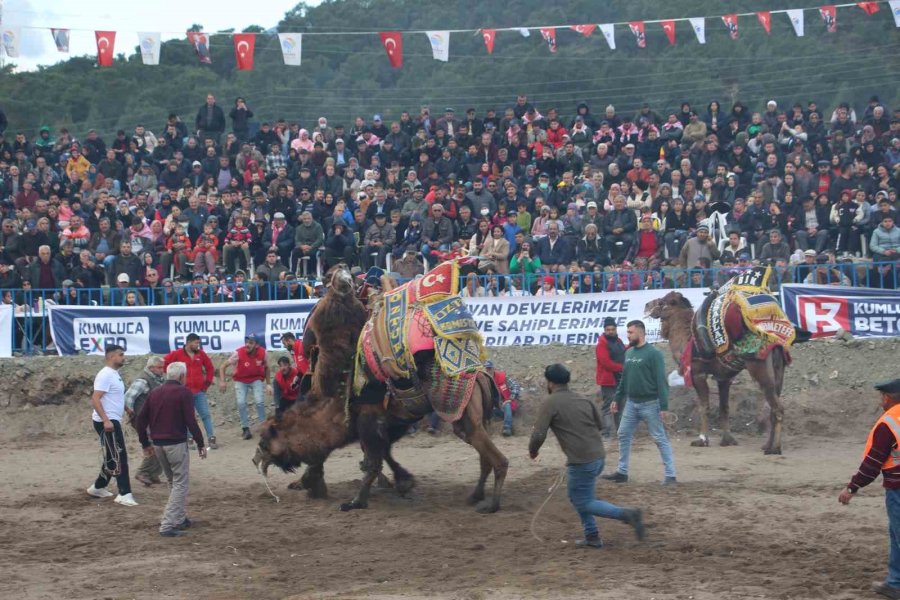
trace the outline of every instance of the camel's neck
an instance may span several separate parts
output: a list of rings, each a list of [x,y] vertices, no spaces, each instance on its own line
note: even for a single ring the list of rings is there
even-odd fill
[[[694,313],[692,309],[685,308],[675,311],[667,318],[661,321],[661,333],[662,337],[668,340],[671,353],[675,360],[679,361],[686,346],[689,342],[691,337],[691,325]]]

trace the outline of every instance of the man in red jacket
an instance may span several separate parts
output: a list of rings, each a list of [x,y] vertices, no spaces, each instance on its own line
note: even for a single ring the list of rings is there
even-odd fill
[[[273,396],[276,406],[276,412],[279,414],[294,404],[297,400],[299,383],[296,379],[298,375],[298,370],[292,366],[291,359],[286,356],[283,356],[278,359],[278,369],[274,378],[273,391]]]
[[[184,362],[187,368],[185,385],[193,395],[194,406],[203,423],[209,443],[209,449],[218,449],[206,391],[214,381],[215,369],[208,355],[202,350],[200,337],[195,333],[190,333],[186,339],[185,346],[166,355],[164,360],[166,367],[175,362]]]
[[[248,334],[245,339],[245,345],[233,352],[227,361],[221,365],[219,387],[223,393],[226,388],[227,369],[231,366],[235,367],[233,378],[234,383],[238,410],[241,423],[243,439],[248,440],[252,438],[249,427],[249,420],[246,401],[247,393],[252,391],[257,414],[258,422],[262,423],[266,417],[264,398],[265,391],[270,383],[270,374],[265,350],[254,335]]]
[[[626,347],[617,334],[617,325],[615,319],[608,317],[603,322],[604,327],[603,334],[599,336],[595,350],[596,360],[596,383],[600,388],[598,395],[602,408],[602,416],[604,427],[603,436],[610,437],[614,427],[617,431],[621,417],[619,412],[611,413],[610,408],[615,396],[615,391],[622,373]]]
[[[291,353],[295,367],[300,377],[304,376],[309,370],[309,360],[304,354],[304,348],[302,340],[297,340],[294,334],[290,332],[286,332],[282,336],[281,340],[284,347]]]

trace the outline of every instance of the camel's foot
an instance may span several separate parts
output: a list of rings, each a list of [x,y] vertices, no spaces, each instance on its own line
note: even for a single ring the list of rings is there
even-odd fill
[[[410,476],[405,478],[400,479],[396,479],[394,486],[395,490],[401,497],[405,497],[415,486],[415,481],[414,477]]]
[[[485,494],[483,490],[476,490],[471,493],[466,499],[466,503],[471,506],[475,506],[484,501],[485,498]]]
[[[691,447],[709,447],[709,440],[706,435],[700,434],[697,439],[691,442]]]
[[[390,489],[394,487],[394,484],[383,474],[379,474],[377,478],[376,485],[377,489]]]
[[[303,478],[297,480],[290,483],[287,487],[292,490],[301,490],[305,489]]]
[[[499,501],[492,499],[481,503],[476,506],[476,512],[480,514],[490,514],[495,513],[500,510]]]
[[[763,449],[765,455],[781,455],[782,453],[781,447],[779,446],[776,447],[764,446]]]
[[[729,446],[735,446],[739,445],[738,442],[730,432],[724,432],[720,441],[720,446],[724,447]]]
[[[354,498],[354,499],[348,502],[342,503],[339,507],[340,512],[348,512],[352,510],[361,509],[368,509],[368,502],[359,500],[358,498]]]

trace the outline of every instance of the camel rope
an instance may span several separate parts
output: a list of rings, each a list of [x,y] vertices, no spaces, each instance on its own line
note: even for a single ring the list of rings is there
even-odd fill
[[[530,526],[530,531],[533,537],[539,542],[543,543],[545,540],[536,534],[535,527],[538,517],[544,508],[553,496],[555,492],[560,486],[565,479],[566,473],[566,468],[562,467],[548,491],[548,495],[533,516]]]

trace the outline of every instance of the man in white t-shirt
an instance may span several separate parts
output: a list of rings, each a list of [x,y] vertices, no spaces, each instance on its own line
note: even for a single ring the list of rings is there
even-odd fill
[[[126,506],[138,506],[131,492],[126,449],[122,427],[122,421],[126,411],[125,398],[125,385],[118,371],[125,363],[124,348],[116,345],[108,345],[105,351],[105,366],[95,377],[91,399],[93,410],[92,418],[94,428],[100,438],[105,460],[97,479],[86,491],[90,495],[99,498],[105,498],[113,496],[107,489],[110,479],[115,476],[118,492],[114,502]]]

